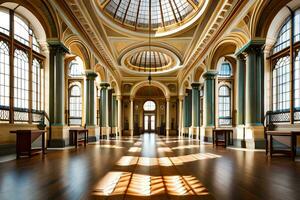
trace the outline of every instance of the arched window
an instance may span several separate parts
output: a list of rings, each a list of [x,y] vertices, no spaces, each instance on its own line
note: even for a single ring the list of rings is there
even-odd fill
[[[295,59],[294,72],[294,96],[295,100],[294,102],[295,108],[298,112],[300,109],[300,53],[298,50],[298,52]]]
[[[218,100],[219,118],[219,125],[231,125],[231,94],[229,86],[223,85],[221,86],[220,86],[218,94],[219,99]]]
[[[37,111],[41,110],[41,95],[40,97],[41,91],[41,66],[40,62],[36,59],[33,60],[32,69],[32,109]]]
[[[299,55],[300,45],[300,9],[293,11],[293,15],[289,16],[285,21],[278,32],[277,39],[273,47],[273,55],[271,56],[272,64],[272,99],[273,111],[276,115],[277,113],[276,122],[288,122],[292,123],[296,121],[300,121],[300,77]],[[291,71],[294,71],[293,75],[292,76]],[[293,56],[290,56],[292,52]],[[291,32],[293,29],[293,33]]]
[[[220,67],[219,72],[219,74],[218,75],[222,77],[230,77],[232,75],[232,71],[230,63],[226,62],[223,62]]]
[[[82,103],[81,88],[77,85],[73,85],[69,90],[69,124],[72,125],[81,125],[82,113]]]
[[[276,53],[290,46],[290,35],[291,29],[291,20],[287,20],[282,27],[278,35],[278,37],[273,49],[273,53]]]
[[[16,49],[14,55],[14,106],[15,108],[28,109],[29,107],[29,65],[28,56],[24,51]]]
[[[41,100],[43,95],[41,88],[43,80],[42,75],[42,62],[45,57],[40,54],[40,46],[37,39],[32,31],[30,22],[16,13],[15,11],[3,8],[0,8],[0,35],[2,36],[0,40],[0,121],[4,121],[12,123],[19,122],[40,123],[42,105]],[[11,47],[14,47],[13,54],[10,55]],[[14,31],[14,35],[9,34]],[[13,75],[9,73],[13,71]]]
[[[289,56],[287,56],[279,59],[276,64],[273,70],[273,111],[279,111],[288,110],[290,107],[290,60]]]
[[[145,102],[143,107],[144,111],[154,111],[156,108],[156,104],[152,101],[147,101]]]
[[[0,106],[3,107],[9,108],[10,102],[9,103],[10,91],[10,75],[9,56],[9,50],[8,46],[4,41],[0,41]]]
[[[8,10],[0,10],[0,32],[6,35],[9,35],[10,29],[10,19],[9,12],[6,11]]]
[[[69,66],[69,75],[72,76],[82,76],[83,74],[83,63],[80,57],[77,56],[74,60],[72,60]]]

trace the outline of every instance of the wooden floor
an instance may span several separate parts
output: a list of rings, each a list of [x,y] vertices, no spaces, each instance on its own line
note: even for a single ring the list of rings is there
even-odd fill
[[[138,138],[122,138],[122,140],[103,141],[76,149],[56,150],[50,150],[44,158],[40,155],[34,157],[0,163],[0,200],[7,200],[20,199],[24,200],[31,199],[136,199],[153,199],[157,200],[172,199],[214,199],[227,200],[236,199],[240,200],[245,199],[253,200],[260,199],[272,199],[293,200],[300,199],[300,162],[292,162],[289,158],[283,157],[267,158],[263,152],[257,152],[218,148],[214,148],[209,144],[201,144],[197,141],[191,141],[184,139],[159,137],[154,134],[146,134]]]

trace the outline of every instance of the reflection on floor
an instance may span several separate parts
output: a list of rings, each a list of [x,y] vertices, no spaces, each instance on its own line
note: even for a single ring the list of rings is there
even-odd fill
[[[214,147],[210,144],[188,139],[173,137],[162,137],[152,134],[145,134],[141,136],[130,138],[124,137],[114,140],[103,140],[99,142],[91,143],[85,147],[49,150],[45,157],[38,155],[31,158],[26,158],[18,160],[4,159],[0,163],[0,200],[24,199],[28,200],[43,199],[60,199],[64,200],[83,199],[152,199],[156,200],[173,199],[179,200],[190,199],[250,200],[292,200],[299,199],[300,193],[300,162],[294,162],[285,157],[275,157],[271,159],[265,156],[265,152],[218,147]]]
[[[159,138],[154,134],[147,134],[142,136],[142,141],[138,141],[128,150],[127,154],[121,157],[112,170],[107,173],[99,182],[92,193],[92,198],[97,199],[126,199],[148,199],[152,198],[159,199],[213,199],[209,192],[197,178],[178,167],[180,165],[182,169],[185,163],[205,159],[215,159],[221,157],[221,156],[209,153],[202,153],[178,156],[175,156],[173,151],[170,147],[166,146],[165,140]]]

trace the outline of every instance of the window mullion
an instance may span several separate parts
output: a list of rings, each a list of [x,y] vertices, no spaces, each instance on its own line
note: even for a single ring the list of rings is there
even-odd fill
[[[32,76],[33,68],[32,70],[33,66],[32,67],[33,63],[33,59],[32,42],[32,35],[30,35],[29,40],[29,44],[31,48],[30,47],[29,56],[29,84],[28,82],[29,86],[28,87],[29,91],[28,92],[29,94],[28,99],[29,97],[28,104],[29,108],[28,112],[29,116],[29,122],[31,125],[32,121],[32,113],[33,95],[37,95],[35,94],[33,94],[33,89],[32,84],[33,86],[33,80]]]
[[[10,58],[9,62],[10,66],[10,103],[10,108],[9,121],[10,123],[14,123],[14,11],[11,10],[9,11],[10,15],[10,33],[9,38],[10,38],[9,42],[10,52]]]
[[[291,11],[291,20],[290,43],[290,123],[293,124],[294,124],[294,47],[293,49],[294,41],[294,11]]]

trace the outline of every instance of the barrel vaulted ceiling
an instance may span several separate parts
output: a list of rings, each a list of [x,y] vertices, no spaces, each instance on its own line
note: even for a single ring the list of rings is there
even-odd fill
[[[125,81],[133,78],[142,80],[146,78],[150,68],[153,73],[154,78],[168,80],[179,80],[179,77],[188,72],[196,63],[196,57],[200,55],[202,49],[204,49],[204,45],[208,45],[209,38],[216,34],[228,16],[237,4],[238,0],[222,0],[218,1],[210,0],[156,0],[149,2],[149,0],[54,0],[52,4],[59,12],[63,20],[70,26],[74,33],[80,34],[99,59],[104,66],[118,78]],[[149,48],[149,39],[151,46]]]

